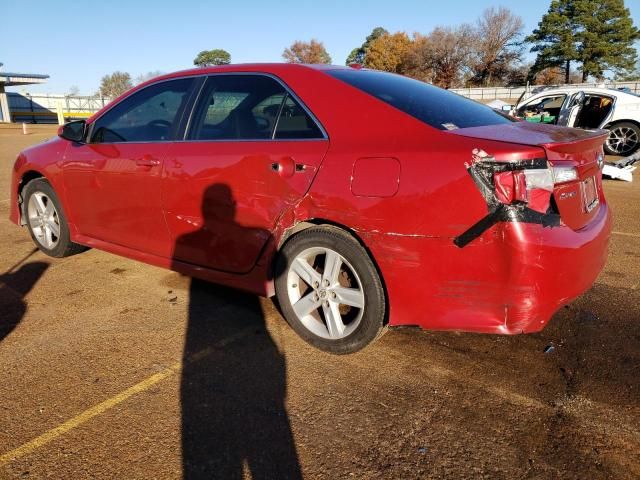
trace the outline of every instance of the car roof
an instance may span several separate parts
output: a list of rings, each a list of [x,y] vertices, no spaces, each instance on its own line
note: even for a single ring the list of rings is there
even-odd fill
[[[636,97],[635,95],[613,88],[583,85],[576,85],[574,86],[548,87],[549,88],[541,87],[534,87],[529,97],[531,97],[535,95],[551,93],[565,93],[581,91],[606,94],[612,96],[628,95],[632,97]]]
[[[235,64],[219,65],[207,67],[197,67],[165,74],[151,79],[154,81],[179,77],[188,76],[217,73],[252,72],[273,73],[274,74],[303,69],[310,69],[320,71],[344,69],[349,69],[349,67],[339,65],[317,64],[281,63],[245,63],[243,64]]]

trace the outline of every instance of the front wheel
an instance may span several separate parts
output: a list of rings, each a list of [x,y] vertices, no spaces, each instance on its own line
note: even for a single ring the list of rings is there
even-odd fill
[[[71,242],[69,228],[60,202],[51,185],[42,177],[29,182],[24,188],[23,193],[24,204],[23,213],[31,236],[38,248],[44,253],[52,257],[66,257],[84,251],[86,247]]]
[[[610,155],[626,156],[630,155],[636,151],[640,145],[640,127],[634,123],[628,122],[623,122],[612,125],[609,129],[609,136],[605,142],[604,147],[605,152]]]
[[[352,353],[362,349],[384,333],[386,308],[385,295],[379,275],[366,250],[349,234],[335,227],[312,227],[297,234],[288,240],[282,249],[277,263],[276,294],[281,308],[287,322],[305,341],[322,350],[336,354]]]

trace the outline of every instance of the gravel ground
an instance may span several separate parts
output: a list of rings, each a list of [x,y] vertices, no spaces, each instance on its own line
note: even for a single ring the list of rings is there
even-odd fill
[[[558,312],[542,333],[515,337],[394,330],[362,353],[345,357],[330,356],[305,345],[285,323],[270,301],[185,278],[177,274],[94,250],[66,259],[51,259],[35,251],[27,233],[7,221],[10,171],[18,150],[49,137],[56,129],[31,126],[31,134],[23,136],[18,128],[0,127],[0,340],[0,478],[8,478],[359,478],[613,479],[640,478],[640,184],[606,181],[605,189],[616,216],[608,265],[592,289],[568,307]]]

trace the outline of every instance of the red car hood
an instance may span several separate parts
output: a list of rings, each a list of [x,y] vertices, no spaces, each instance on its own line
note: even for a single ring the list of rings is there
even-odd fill
[[[587,130],[532,123],[524,121],[519,121],[508,125],[498,125],[467,128],[449,131],[449,133],[469,137],[535,146],[540,146],[552,151],[567,153],[595,148],[602,144],[609,134],[604,130]]]

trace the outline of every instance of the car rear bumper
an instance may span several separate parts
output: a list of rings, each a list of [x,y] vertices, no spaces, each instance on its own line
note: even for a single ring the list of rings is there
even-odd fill
[[[611,215],[607,205],[603,201],[595,218],[583,229],[574,231],[567,227],[544,227],[538,224],[515,222],[500,223],[463,248],[453,246],[452,239],[378,234],[365,237],[383,274],[389,299],[390,311],[389,325],[416,325],[426,329],[455,330],[506,334],[527,333],[541,330],[556,311],[590,288],[605,264],[611,228]]]

